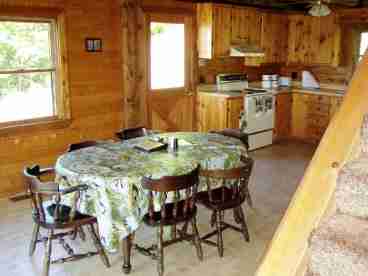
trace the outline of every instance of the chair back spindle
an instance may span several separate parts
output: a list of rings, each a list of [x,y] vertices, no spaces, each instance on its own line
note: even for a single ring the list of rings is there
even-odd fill
[[[41,176],[48,173],[53,173],[54,169],[40,169],[40,166],[37,165],[32,167],[26,167],[23,173],[27,187],[30,193],[33,212],[34,217],[39,223],[46,224],[51,223],[48,221],[48,217],[52,217],[52,222],[67,223],[73,220],[77,208],[77,203],[80,197],[80,190],[77,189],[71,192],[73,193],[72,203],[70,207],[70,212],[68,213],[69,221],[63,221],[63,214],[65,206],[63,206],[61,202],[63,193],[60,189],[58,184],[54,182],[41,182]],[[51,200],[51,204],[47,205],[45,200]]]
[[[81,149],[89,147],[96,146],[97,144],[97,142],[92,140],[88,140],[90,141],[86,141],[78,143],[70,144],[67,151],[70,152]]]
[[[155,198],[159,199],[161,221],[164,223],[166,219],[170,219],[172,222],[179,218],[184,219],[190,214],[195,211],[195,206],[196,196],[199,179],[199,166],[194,169],[194,170],[187,174],[178,176],[166,176],[159,179],[155,179],[144,177],[142,182],[142,186],[149,191],[148,196],[149,207],[148,214],[153,221],[156,213],[154,204]],[[169,212],[172,216],[170,218],[166,217]],[[183,210],[180,213],[179,210]]]
[[[245,200],[248,187],[249,180],[253,166],[253,161],[251,158],[242,156],[241,160],[243,164],[239,167],[225,170],[201,170],[200,175],[201,177],[205,177],[207,186],[208,200],[210,204],[222,207],[232,202],[238,204]],[[217,186],[220,180],[221,186]],[[213,184],[216,183],[216,186]]]
[[[143,127],[137,127],[135,128],[130,128],[124,129],[116,134],[117,137],[122,140],[126,140],[140,137],[147,136],[147,129]]]

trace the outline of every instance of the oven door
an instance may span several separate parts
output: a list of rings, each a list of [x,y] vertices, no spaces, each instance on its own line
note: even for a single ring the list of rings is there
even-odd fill
[[[244,115],[247,125],[244,131],[249,134],[255,133],[263,131],[270,130],[274,128],[274,121],[275,101],[275,97],[272,95],[261,95],[257,96],[253,95],[251,96],[246,96],[244,100],[245,100],[245,106]]]

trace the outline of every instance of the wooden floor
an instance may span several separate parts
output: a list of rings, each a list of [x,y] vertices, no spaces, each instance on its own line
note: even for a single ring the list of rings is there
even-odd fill
[[[223,259],[218,257],[216,248],[203,244],[204,254],[204,262],[199,262],[196,256],[194,247],[187,243],[181,243],[165,249],[165,275],[209,275],[213,276],[220,275],[254,275],[258,263],[282,216],[314,151],[314,146],[289,142],[268,147],[250,154],[255,160],[255,167],[250,184],[250,190],[253,197],[255,208],[251,209],[244,207],[250,232],[251,242],[246,243],[240,234],[232,231],[225,232],[224,237],[225,250]],[[33,258],[27,256],[28,245],[31,234],[31,216],[28,201],[12,203],[7,200],[0,200],[0,275],[13,276],[31,276],[40,275],[42,267],[43,248],[40,243]],[[122,275],[121,268],[121,253],[109,255],[112,267],[107,270],[97,256],[72,263],[51,266],[51,275],[59,276],[84,275]],[[133,252],[132,260],[133,268],[131,275],[141,276],[156,275],[156,266],[154,262],[146,257]],[[142,227],[137,234],[138,242],[148,245],[154,241],[154,233],[149,229]],[[209,212],[200,208],[198,221],[200,233],[208,231]],[[93,249],[91,243],[71,242],[73,248],[83,250]],[[56,258],[64,253],[55,241],[54,251]],[[226,216],[229,220],[233,220],[230,211]]]

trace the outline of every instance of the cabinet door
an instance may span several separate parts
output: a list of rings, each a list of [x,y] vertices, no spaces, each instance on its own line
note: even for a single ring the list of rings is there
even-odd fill
[[[231,6],[219,5],[214,5],[213,10],[213,56],[220,57],[229,56],[230,51],[231,37],[231,13],[232,9]]]
[[[230,99],[227,102],[227,128],[235,128],[235,129],[239,128],[240,113],[243,111],[244,107],[244,101],[243,96],[242,98]]]
[[[293,100],[292,105],[292,122],[291,127],[292,137],[293,137],[304,140],[306,139],[307,129],[307,107],[308,95],[302,94],[298,94],[294,93],[292,96]]]
[[[308,114],[307,119],[307,135],[306,139],[308,142],[315,143],[319,143],[319,142],[323,136],[328,126],[329,122],[330,121],[328,116],[324,115]]]
[[[231,10],[231,41],[234,43],[241,42],[245,42],[253,44],[260,46],[261,44],[262,14],[255,9],[249,8],[242,8],[236,7]]]
[[[288,41],[288,17],[280,14],[264,13],[263,15],[262,28],[261,45],[266,54],[265,59],[265,63],[282,63],[287,61]]]
[[[197,4],[197,17],[198,33],[198,37],[197,41],[198,45],[198,52],[199,58],[211,59],[213,54],[212,43],[213,36],[212,32],[213,26],[213,7],[211,3]]]
[[[276,96],[275,118],[274,139],[277,140],[281,139],[286,138],[290,135],[291,122],[292,102],[292,95],[290,94],[280,94]]]
[[[326,17],[313,17],[311,22],[312,26],[311,40],[310,44],[311,52],[311,63],[315,64],[319,64],[332,65],[337,66],[339,62],[340,42],[340,27],[338,23],[338,17],[333,13]]]
[[[199,93],[199,106],[198,121],[197,126],[198,124],[198,130],[202,132],[206,132],[214,130],[221,130],[226,128],[227,122],[227,106],[226,99],[218,96],[205,93]]]
[[[289,21],[288,62],[290,63],[307,64],[320,64],[337,66],[339,62],[340,42],[340,28],[337,21],[337,17],[334,13],[329,16],[323,17],[315,17],[300,15],[292,15],[289,17],[290,23]]]

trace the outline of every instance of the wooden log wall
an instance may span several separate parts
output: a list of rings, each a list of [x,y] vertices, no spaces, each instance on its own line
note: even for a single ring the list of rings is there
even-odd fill
[[[116,0],[107,0],[103,1],[87,0],[83,1],[77,0],[0,0],[0,12],[2,7],[18,7],[26,9],[40,7],[64,9],[66,14],[66,37],[68,50],[69,84],[70,88],[72,119],[71,124],[64,128],[45,131],[25,131],[16,135],[0,136],[0,197],[5,197],[14,193],[24,191],[24,186],[21,175],[21,171],[25,165],[36,163],[46,166],[53,165],[57,157],[66,150],[68,144],[89,139],[103,139],[112,138],[114,134],[123,124],[123,96],[122,92],[121,43],[120,3]],[[85,37],[100,37],[103,42],[103,53],[87,53],[84,48],[84,41]]]
[[[144,15],[141,6],[141,1],[131,0],[122,0],[122,41],[123,73],[123,79],[125,127],[147,126],[146,95],[146,80],[145,76],[146,72],[146,68],[145,53],[146,49],[144,45],[141,45],[142,41],[145,41],[143,30],[144,20]]]

